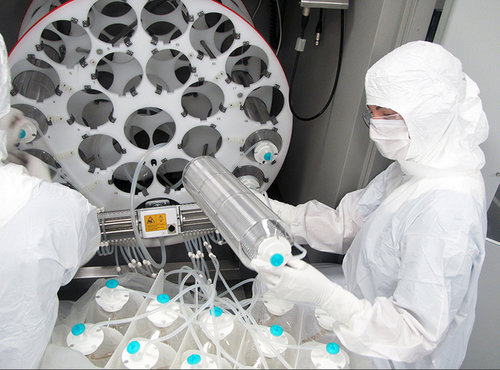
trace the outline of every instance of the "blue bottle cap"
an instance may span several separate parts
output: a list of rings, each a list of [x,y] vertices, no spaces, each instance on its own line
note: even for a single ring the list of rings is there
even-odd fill
[[[170,297],[168,295],[164,294],[160,294],[159,296],[158,294],[157,301],[160,303],[165,304],[169,302],[170,301]]]
[[[23,129],[22,128],[19,132],[19,138],[22,139],[26,136],[26,131]]]
[[[273,265],[271,266],[277,267],[282,265],[284,261],[284,258],[282,254],[277,253],[273,255],[272,256],[270,259],[270,263]]]
[[[266,161],[270,161],[272,158],[272,153],[268,152],[264,154],[264,158]]]
[[[84,333],[85,329],[86,329],[84,324],[83,323],[79,323],[75,325],[74,325],[72,329],[71,328],[71,332],[74,336],[78,336]]]
[[[338,344],[334,342],[331,342],[326,345],[326,349],[329,354],[335,355],[339,353],[340,349],[339,345]]]
[[[107,287],[111,289],[116,288],[119,284],[119,282],[115,279],[109,279],[106,283],[106,287]]]
[[[223,311],[220,307],[215,306],[214,308],[209,310],[210,314],[215,316],[216,317],[220,317],[222,315]]]
[[[279,325],[273,325],[270,327],[270,331],[273,336],[281,336],[283,333],[283,328]]]
[[[132,355],[137,353],[140,349],[140,343],[137,341],[133,341],[129,343],[127,347],[127,352]]]
[[[196,365],[200,363],[201,361],[201,356],[197,354],[192,354],[194,355],[190,355],[187,359],[187,363],[190,365]]]

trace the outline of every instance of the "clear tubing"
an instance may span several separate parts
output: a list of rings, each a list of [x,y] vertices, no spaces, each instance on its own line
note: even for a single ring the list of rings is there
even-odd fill
[[[260,143],[258,141],[251,146],[243,153],[240,154],[240,157],[232,167],[232,171],[233,171],[238,167],[241,162],[248,154],[249,153]]]
[[[126,247],[120,247],[120,251],[127,265],[131,264],[131,262],[127,255],[126,256],[125,248],[128,248]]]
[[[253,329],[259,327],[251,315],[247,316],[251,324],[246,325],[245,325],[254,340],[256,339],[252,336],[256,335],[265,341],[267,340],[261,336],[260,332]],[[246,312],[240,304],[225,280],[220,273],[220,278],[226,288],[235,302],[238,308],[242,309],[242,312]],[[291,367],[283,357],[281,354],[276,351],[277,356],[278,360],[286,367],[291,369]],[[264,361],[265,362],[265,366],[267,369],[267,363],[265,360],[265,356],[261,352],[257,345],[256,347],[257,351]],[[214,258],[212,258],[213,263],[218,265],[218,261]],[[269,343],[272,349],[274,349],[272,343]],[[239,312],[235,312],[235,314],[239,314]],[[252,323],[254,326],[252,328]]]
[[[232,287],[229,289],[234,292],[234,290],[235,290],[240,287],[248,283],[252,283],[257,279],[253,278],[249,278],[236,284]],[[227,291],[222,293],[217,297],[221,298],[229,292]]]
[[[147,157],[154,151],[166,145],[166,143],[162,143],[154,146],[145,153],[138,163],[135,170],[131,186],[130,197],[130,208],[131,220],[134,233],[136,240],[140,247],[144,255],[151,263],[155,268],[161,269],[165,265],[166,261],[166,253],[164,244],[161,246],[162,254],[162,261],[158,264],[151,256],[144,245],[137,228],[135,213],[134,200],[135,190],[137,186],[138,177],[143,164]]]
[[[184,187],[198,204],[221,234],[245,266],[252,269],[251,261],[259,255],[266,260],[277,253],[281,254],[283,262],[291,256],[291,244],[293,239],[287,225],[268,207],[263,204],[257,197],[220,163],[215,158],[207,156],[201,156],[190,161],[186,166],[183,173]]]
[[[160,307],[156,309],[142,314],[134,317],[117,320],[105,321],[99,322],[93,325],[96,326],[108,326],[129,323],[133,321],[138,320],[145,318],[154,313],[159,312],[164,308]],[[192,286],[184,289],[179,292],[171,301],[174,302],[181,298],[185,294],[196,287]],[[188,273],[184,280],[187,280],[192,274],[195,278],[197,272],[194,270],[192,272]]]
[[[205,235],[201,236],[203,237],[198,237],[197,240],[198,242],[197,247],[201,254],[200,257],[202,265],[203,271],[203,272],[208,280],[210,277],[208,266],[206,261],[204,257],[203,248],[204,244],[209,242]]]
[[[219,269],[217,269],[217,275],[221,280],[235,302],[236,304],[236,309],[234,313],[240,318],[242,323],[247,329],[253,339],[253,337],[252,333],[253,329],[250,324],[246,322],[241,315],[239,310],[240,308],[242,312],[247,313],[239,304],[237,298],[236,298],[222,275]],[[265,358],[258,347],[256,346],[257,351],[262,358],[264,362],[264,368],[268,368]],[[255,321],[251,316],[252,315],[247,315],[247,317],[257,328],[257,324]],[[212,262],[218,266],[220,266],[216,258],[212,256]],[[280,356],[278,353],[278,359]],[[259,335],[261,333],[256,333]]]
[[[294,242],[293,245],[295,247],[301,251],[301,254],[299,255],[293,257],[295,258],[302,259],[306,256],[307,252],[307,250],[305,248],[298,244]]]
[[[121,249],[117,246],[115,246],[115,253],[114,251],[115,263],[118,271],[119,267],[120,268],[119,264],[118,249]]]
[[[190,252],[192,256],[193,257],[190,257],[194,268],[195,270],[199,270],[198,262],[196,258],[196,255],[193,248],[190,240],[186,240],[185,243],[186,247],[187,245],[188,252]]]
[[[215,285],[211,285],[206,288],[210,288],[210,294],[207,294],[208,300],[195,311],[193,315],[189,317],[184,311],[184,315],[186,318],[186,322],[179,327],[178,329],[166,336],[155,339],[150,342],[154,343],[166,340],[182,331],[186,326],[192,329],[194,318],[198,316],[203,310],[210,306],[213,307],[216,293],[214,286]],[[195,270],[191,270],[184,278],[180,284],[180,288],[182,288],[186,282],[189,277],[192,276],[197,280],[199,279],[198,275],[197,275]],[[180,295],[180,293],[175,297],[179,297],[180,300],[183,306],[184,304],[184,294]],[[191,290],[195,287],[193,286],[188,289]]]

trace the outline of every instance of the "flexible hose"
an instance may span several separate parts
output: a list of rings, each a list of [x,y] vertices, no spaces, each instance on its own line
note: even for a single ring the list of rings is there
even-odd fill
[[[296,54],[290,82],[289,103],[292,114],[298,119],[302,121],[311,121],[319,117],[324,113],[331,103],[335,94],[338,84],[339,80],[342,61],[344,38],[344,10],[341,10],[340,40],[338,61],[336,74],[333,86],[329,97],[326,103],[322,109],[317,113],[309,117],[304,117],[299,115],[295,110],[292,103],[292,91],[299,61],[301,52],[297,51]],[[304,21],[304,15],[303,17],[303,30],[301,36],[303,37],[305,29],[306,21]],[[305,17],[309,19],[309,16]]]
[[[142,166],[147,157],[154,151],[166,145],[165,142],[161,144],[157,144],[147,151],[138,163],[135,170],[131,186],[130,197],[130,210],[132,226],[135,238],[144,255],[151,263],[155,268],[160,269],[165,265],[166,261],[166,255],[165,246],[163,245],[160,247],[162,251],[162,259],[160,263],[157,263],[151,256],[147,250],[141,238],[137,229],[135,210],[134,203],[134,197],[138,179]]]

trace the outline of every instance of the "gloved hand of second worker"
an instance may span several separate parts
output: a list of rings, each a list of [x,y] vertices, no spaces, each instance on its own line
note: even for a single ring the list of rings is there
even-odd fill
[[[0,131],[4,131],[6,134],[6,143],[5,143],[8,156],[6,160],[8,162],[24,166],[28,171],[30,175],[50,182],[51,180],[50,172],[47,164],[42,161],[38,158],[18,149],[16,145],[19,143],[19,138],[20,128],[26,123],[26,119],[24,115],[19,109],[11,108],[9,112],[4,116],[0,118]]]
[[[288,261],[286,266],[276,268],[266,262],[256,259],[252,260],[252,265],[259,274],[266,285],[277,297],[291,301],[296,302],[312,303],[326,311],[330,315],[337,321],[348,325],[353,315],[367,310],[371,305],[368,301],[359,299],[345,289],[330,280],[318,270],[309,264],[297,258],[293,258]]]
[[[15,144],[19,142],[18,136],[19,132],[16,128],[18,127],[20,122],[22,122],[24,115],[19,109],[11,108],[4,116],[0,118],[0,130],[4,130],[7,134],[6,143],[6,148],[8,153],[17,151]]]

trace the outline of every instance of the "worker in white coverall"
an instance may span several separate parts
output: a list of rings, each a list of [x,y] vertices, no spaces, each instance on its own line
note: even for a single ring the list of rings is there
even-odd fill
[[[98,248],[99,234],[96,210],[81,194],[62,185],[48,182],[32,175],[46,177],[49,168],[36,158],[20,152],[15,146],[24,118],[21,112],[10,108],[10,77],[4,41],[0,34],[0,253],[2,257],[0,267],[0,368],[29,368],[38,367],[51,335],[58,312],[58,300],[57,293],[61,285],[67,284],[75,274],[78,268],[92,257]],[[8,163],[12,161],[23,165]]]
[[[486,161],[479,146],[488,136],[488,124],[482,106],[477,85],[463,72],[460,61],[439,45],[419,41],[406,44],[396,49],[374,64],[367,72],[365,84],[370,136],[382,155],[395,161],[363,189],[347,194],[335,210],[314,200],[296,207],[271,200],[270,206],[290,227],[296,240],[320,251],[345,254],[343,265],[347,290],[332,282],[312,266],[300,260],[293,260],[283,268],[268,268],[269,264],[256,263],[256,268],[269,288],[280,298],[316,304],[336,320],[334,331],[348,350],[372,358],[374,365],[381,368],[459,368],[464,358],[474,319],[479,275],[485,254],[486,214],[484,183],[480,170]]]

